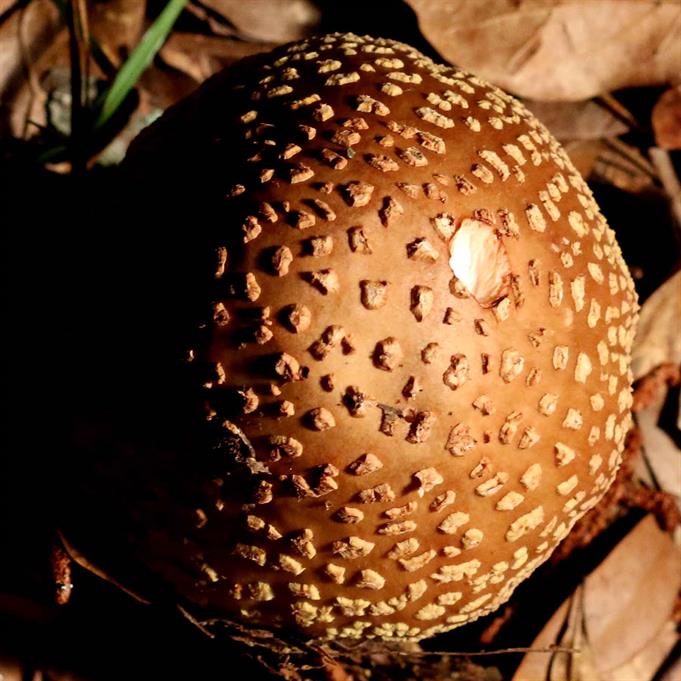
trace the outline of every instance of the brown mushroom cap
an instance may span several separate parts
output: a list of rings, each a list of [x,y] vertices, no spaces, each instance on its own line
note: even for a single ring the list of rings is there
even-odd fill
[[[268,626],[300,629],[313,637],[421,638],[456,627],[495,610],[549,555],[574,524],[601,497],[615,476],[630,418],[630,352],[638,306],[633,284],[614,237],[585,183],[555,139],[516,99],[469,74],[433,62],[406,44],[363,36],[332,34],[285,46],[216,77],[144,133],[131,150],[127,170],[138,178],[161,172],[190,180],[207,177],[222,211],[209,232],[214,261],[204,270],[211,289],[195,308],[206,311],[187,350],[197,404],[204,404],[212,460],[220,462],[222,475],[197,473],[201,451],[177,464],[194,487],[184,498],[157,497],[164,519],[142,513],[134,541],[136,559],[156,572],[183,599],[217,614]]]

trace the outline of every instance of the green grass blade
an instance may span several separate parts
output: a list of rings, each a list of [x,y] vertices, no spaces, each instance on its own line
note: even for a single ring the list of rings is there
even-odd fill
[[[105,124],[115,112],[135,85],[141,75],[151,62],[156,54],[162,46],[177,18],[186,4],[188,0],[170,0],[130,55],[118,72],[104,98],[95,125],[96,129]]]

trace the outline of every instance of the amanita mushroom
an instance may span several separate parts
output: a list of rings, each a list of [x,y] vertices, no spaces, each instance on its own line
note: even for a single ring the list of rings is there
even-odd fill
[[[333,33],[282,47],[219,74],[141,135],[129,155],[127,171],[140,181],[173,180],[203,194],[217,210],[185,236],[188,257],[204,263],[201,293],[185,300],[196,315],[180,334],[164,338],[168,349],[183,341],[183,354],[160,353],[169,376],[179,371],[177,404],[193,405],[200,414],[176,452],[161,452],[145,498],[127,495],[100,526],[100,544],[119,522],[127,564],[145,566],[179,599],[214,615],[326,638],[422,638],[457,627],[496,609],[547,558],[576,521],[599,500],[615,476],[630,421],[631,385],[629,358],[638,307],[633,284],[613,235],[587,186],[559,144],[519,101],[472,75],[433,62],[414,49],[396,41]],[[77,528],[82,516],[65,524],[65,534],[85,553],[89,535]],[[104,517],[93,494],[86,507],[93,517]],[[138,461],[147,455],[133,444],[126,449]],[[114,465],[102,477],[116,490]],[[165,274],[183,282],[183,270]]]

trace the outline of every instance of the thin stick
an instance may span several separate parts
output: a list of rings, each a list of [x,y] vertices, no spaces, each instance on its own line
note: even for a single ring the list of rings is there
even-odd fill
[[[190,623],[199,629],[203,634],[212,639],[216,636],[211,632],[182,606],[180,604],[176,604],[176,607],[183,617],[187,619]]]
[[[626,107],[621,104],[618,100],[609,93],[605,93],[595,98],[598,103],[606,109],[614,116],[631,127],[639,129],[641,127],[637,120]]]
[[[446,651],[402,650],[398,647],[389,649],[386,653],[409,657],[410,656],[419,658],[430,656],[487,656],[503,654],[522,653],[542,653],[546,654],[559,653],[567,653],[572,654],[581,652],[578,648],[553,644],[545,647],[512,647],[493,650],[484,650],[468,651],[464,650]],[[359,648],[347,646],[337,641],[335,642],[336,650],[342,654],[347,653],[356,653]],[[366,649],[365,653],[370,654],[372,650]]]
[[[390,651],[392,653],[403,656],[413,656],[417,657],[436,656],[463,656],[467,657],[480,656],[489,656],[502,654],[529,653],[541,653],[545,654],[562,653],[574,654],[580,652],[579,648],[574,648],[554,645],[542,648],[522,647],[513,647],[496,650],[482,651],[421,651],[417,652],[403,651]]]
[[[441,654],[473,656],[487,656],[491,655],[521,653],[525,654],[530,653],[552,654],[556,653],[577,654],[581,652],[579,648],[566,647],[557,645],[542,648],[522,647],[518,647],[489,651],[466,652],[452,653],[441,653]]]

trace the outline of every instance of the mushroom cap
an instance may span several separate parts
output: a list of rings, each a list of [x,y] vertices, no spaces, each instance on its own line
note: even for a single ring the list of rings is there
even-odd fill
[[[151,571],[175,597],[220,616],[324,638],[423,638],[464,624],[494,610],[548,557],[578,519],[601,498],[616,474],[630,420],[631,389],[630,352],[638,307],[634,287],[617,244],[588,187],[556,140],[520,102],[471,74],[438,64],[402,42],[335,33],[284,46],[241,63],[212,79],[141,134],[129,153],[126,172],[138,182],[160,179],[189,187],[212,206],[183,236],[195,265],[168,275],[192,288],[185,296],[191,322],[163,339],[164,347],[183,351],[182,362],[166,351],[146,357],[177,378],[165,398],[191,426],[173,451],[160,449],[140,469],[141,444],[115,451],[115,460],[136,462],[99,471],[109,490],[122,488],[115,475],[138,481],[99,526],[99,543],[120,531],[119,551]],[[103,518],[101,497],[91,482],[87,516]],[[87,545],[81,511],[64,526]]]

